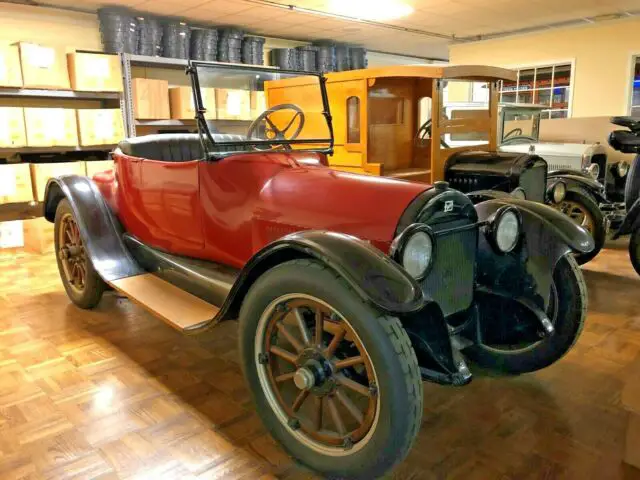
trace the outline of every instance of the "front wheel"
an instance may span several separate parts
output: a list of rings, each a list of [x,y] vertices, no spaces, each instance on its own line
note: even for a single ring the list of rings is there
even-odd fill
[[[344,280],[319,263],[311,260],[295,260],[277,266],[262,275],[250,289],[241,307],[239,339],[243,368],[260,416],[270,432],[292,456],[307,466],[331,478],[371,479],[380,477],[406,456],[417,434],[422,414],[422,385],[416,356],[407,334],[397,318],[386,316],[361,300]]]
[[[594,240],[595,247],[592,251],[575,255],[578,264],[582,265],[595,258],[603,247],[606,239],[606,224],[603,214],[595,200],[589,195],[580,192],[572,191],[568,191],[563,201],[558,204],[551,204],[553,207],[569,217],[575,223],[585,228],[590,233]]]
[[[555,363],[569,351],[578,339],[584,325],[587,305],[587,289],[582,273],[573,256],[567,254],[557,262],[553,275],[549,305],[547,312],[548,317],[554,325],[556,331],[551,337],[539,338],[539,326],[531,317],[520,310],[512,301],[499,305],[491,315],[499,315],[499,322],[495,318],[489,318],[482,330],[483,343],[472,347],[466,352],[475,362],[487,368],[507,374],[520,374],[536,371]]]
[[[629,249],[629,253],[631,262],[636,272],[640,275],[640,228],[639,228],[632,232],[630,240]]]

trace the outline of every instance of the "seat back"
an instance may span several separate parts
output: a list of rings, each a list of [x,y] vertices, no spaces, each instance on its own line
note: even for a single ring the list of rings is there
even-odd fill
[[[172,162],[184,162],[203,159],[204,155],[199,134],[157,134],[126,139],[120,142],[118,146],[124,154],[145,159]],[[212,133],[213,142],[224,142],[243,141],[247,139],[243,135]],[[234,145],[222,145],[217,143],[209,146],[210,150],[218,153],[222,153],[246,150],[246,147]]]

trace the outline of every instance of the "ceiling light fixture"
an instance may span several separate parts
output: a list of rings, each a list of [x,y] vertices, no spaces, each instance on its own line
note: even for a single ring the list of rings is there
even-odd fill
[[[405,17],[413,13],[414,9],[409,5],[400,1],[394,0],[331,0],[329,3],[329,12],[348,17],[365,20],[376,21],[387,21]]]

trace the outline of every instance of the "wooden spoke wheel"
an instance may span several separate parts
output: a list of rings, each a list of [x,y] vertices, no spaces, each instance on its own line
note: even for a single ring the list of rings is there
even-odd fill
[[[58,242],[58,254],[62,264],[63,272],[70,287],[75,291],[80,294],[86,289],[87,267],[87,257],[78,226],[72,214],[66,212],[61,219],[61,224],[58,233],[59,237]]]
[[[566,200],[558,204],[557,208],[560,212],[566,215],[570,218],[577,224],[583,227],[593,235],[594,221],[590,213],[581,203],[570,200]]]
[[[276,299],[263,314],[256,337],[256,350],[262,352],[258,359],[258,374],[269,402],[281,420],[296,430],[301,441],[313,449],[337,455],[342,451],[348,451],[367,441],[367,437],[378,417],[379,404],[376,375],[367,352],[348,320],[326,303],[314,297],[302,294],[291,294]]]

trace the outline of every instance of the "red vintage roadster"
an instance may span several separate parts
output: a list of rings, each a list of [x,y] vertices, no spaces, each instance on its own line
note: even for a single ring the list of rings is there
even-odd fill
[[[472,379],[466,358],[502,372],[523,373],[541,369],[560,359],[576,341],[584,322],[586,303],[585,283],[571,253],[591,251],[594,242],[586,231],[548,206],[510,197],[477,203],[442,182],[430,185],[336,171],[327,166],[334,138],[323,76],[310,75],[304,105],[316,98],[316,109],[301,110],[295,103],[275,106],[258,115],[243,135],[234,122],[219,123],[234,129],[220,134],[203,114],[215,105],[202,105],[201,87],[235,89],[217,109],[218,117],[240,114],[243,92],[260,91],[301,73],[195,62],[189,67],[200,134],[155,135],[123,140],[113,154],[115,169],[93,177],[65,176],[49,181],[44,216],[55,225],[55,244],[61,279],[71,301],[83,309],[95,306],[108,286],[120,291],[179,330],[195,334],[228,319],[239,319],[240,358],[260,416],[274,437],[299,461],[330,477],[371,479],[382,475],[406,456],[421,425],[423,379],[449,385],[465,385]],[[324,126],[325,135],[308,139],[302,132],[305,121]]]

